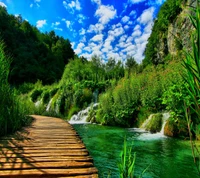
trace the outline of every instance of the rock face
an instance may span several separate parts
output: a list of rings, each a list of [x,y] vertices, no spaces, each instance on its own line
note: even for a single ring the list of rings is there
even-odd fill
[[[176,56],[180,50],[184,49],[191,49],[191,35],[194,29],[188,16],[188,14],[191,14],[191,10],[190,12],[189,7],[193,6],[194,8],[196,5],[196,0],[187,0],[186,2],[184,1],[182,5],[182,11],[172,23],[168,26],[168,30],[163,34],[160,36],[159,41],[157,47],[158,48],[157,57],[159,61],[163,61],[165,57],[169,54],[172,56]]]

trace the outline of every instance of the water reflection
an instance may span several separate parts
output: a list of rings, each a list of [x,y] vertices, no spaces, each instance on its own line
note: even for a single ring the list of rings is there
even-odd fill
[[[91,155],[94,159],[95,166],[99,169],[99,177],[105,177],[111,171],[112,173],[111,178],[119,178],[117,165],[119,161],[119,155],[121,150],[123,146],[123,142],[126,135],[129,145],[133,144],[133,152],[136,152],[137,156],[136,161],[136,174],[139,175],[147,166],[151,165],[143,177],[148,178],[198,178],[196,172],[191,154],[190,145],[183,141],[166,137],[161,135],[155,134],[153,135],[143,131],[135,129],[125,129],[113,127],[108,127],[96,125],[74,125],[74,127],[82,138],[85,144]]]

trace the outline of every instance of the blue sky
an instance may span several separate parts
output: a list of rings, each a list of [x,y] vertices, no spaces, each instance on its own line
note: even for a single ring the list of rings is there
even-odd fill
[[[7,8],[8,13],[16,15],[21,14],[23,18],[43,32],[54,30],[58,36],[62,36],[69,39],[76,54],[90,59],[92,55],[99,55],[102,59],[107,60],[112,57],[118,60],[125,60],[129,56],[133,56],[139,64],[144,57],[143,53],[152,29],[153,21],[155,19],[160,7],[164,2],[166,0],[0,0],[0,5]]]

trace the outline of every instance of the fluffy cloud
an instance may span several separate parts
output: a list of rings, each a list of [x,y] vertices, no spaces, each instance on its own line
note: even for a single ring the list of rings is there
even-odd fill
[[[101,4],[101,0],[91,0],[92,3],[97,3],[95,4],[99,5]]]
[[[138,29],[136,31],[135,29],[131,36],[134,38],[139,36],[143,33]]]
[[[145,1],[147,0],[130,0],[129,2],[132,4],[137,4]]]
[[[130,17],[126,16],[125,15],[122,19],[122,22],[125,23],[129,21]]]
[[[147,2],[147,5],[152,6],[160,5],[164,3],[166,1],[164,0],[151,0]]]
[[[86,31],[83,27],[80,31],[79,29],[79,34],[81,35],[85,35]]]
[[[85,47],[85,44],[81,42],[81,44],[80,42],[75,50],[74,50],[76,54],[81,54],[82,52],[82,48]]]
[[[70,28],[71,22],[67,20],[65,21],[67,28]]]
[[[143,11],[143,12],[139,18],[137,20],[138,22],[144,25],[145,25],[150,22],[153,21],[153,17],[155,9],[154,7],[151,7],[147,9]]]
[[[83,22],[86,18],[87,17],[82,14],[78,14],[77,17],[78,21],[80,24],[83,23]]]
[[[103,34],[99,34],[97,35],[96,35],[90,40],[94,42],[99,42],[103,40]]]
[[[132,16],[136,16],[136,14],[137,14],[135,10],[132,10],[129,15]]]
[[[53,25],[51,26],[56,26],[60,25],[60,22],[56,22],[51,24]]]
[[[74,1],[70,1],[68,0],[68,2],[64,1],[63,2],[63,6],[68,10],[70,10],[70,13],[74,14],[75,10],[81,11],[79,10],[81,10],[81,6],[79,0]]]
[[[2,2],[0,2],[0,6],[7,8],[7,6]]]
[[[41,28],[45,25],[47,25],[47,21],[45,20],[38,20],[36,23],[36,27],[39,28]]]
[[[114,19],[117,13],[113,6],[109,6],[108,4],[108,6],[102,5],[101,4],[97,10],[96,9],[95,16],[98,17],[99,17],[99,22],[104,25],[108,23],[111,19]]]
[[[61,28],[55,27],[54,30],[63,31],[63,29]]]
[[[97,33],[101,33],[104,28],[104,25],[99,23],[98,23],[94,25],[90,25],[88,30],[86,31],[89,33],[94,33],[92,32]]]

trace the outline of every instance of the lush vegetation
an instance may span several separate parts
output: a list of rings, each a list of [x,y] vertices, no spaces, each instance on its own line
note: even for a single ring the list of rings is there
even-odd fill
[[[167,0],[163,5],[160,10],[158,14],[158,16],[154,23],[153,29],[149,39],[148,38],[148,43],[146,47],[145,54],[145,58],[143,61],[143,65],[146,66],[149,64],[153,64],[155,65],[162,64],[164,63],[166,59],[165,58],[169,53],[167,45],[165,44],[167,39],[167,33],[169,26],[169,24],[173,22],[176,18],[179,13],[180,13],[182,9],[183,3],[186,3],[186,0]],[[164,54],[161,58],[158,54],[160,45],[162,45],[159,43],[164,43],[163,50]]]
[[[25,20],[20,16],[9,15],[6,10],[7,9],[0,6],[0,32],[1,37],[5,44],[5,51],[12,56],[12,61],[10,66],[9,83],[16,85],[22,84],[25,82],[31,82],[33,83],[40,79],[44,84],[50,84],[60,79],[64,70],[64,66],[68,63],[69,59],[73,59],[74,55],[74,52],[71,47],[70,41],[61,37],[57,36],[54,31],[45,34],[40,32],[36,27],[32,26]]]
[[[154,25],[145,53],[145,58],[142,64],[137,64],[133,57],[128,57],[126,61],[125,65],[111,58],[105,64],[99,56],[94,56],[89,62],[86,58],[75,56],[69,41],[55,35],[56,32],[42,33],[19,16],[17,17],[8,14],[5,8],[0,7],[0,19],[4,19],[0,25],[1,35],[7,47],[1,50],[12,55],[12,61],[7,69],[7,81],[8,79],[7,87],[12,88],[13,84],[17,84],[17,93],[23,103],[30,102],[30,106],[36,106],[34,111],[38,114],[53,115],[62,116],[69,119],[71,116],[92,103],[99,102],[99,106],[97,110],[91,112],[89,120],[106,125],[115,125],[124,127],[139,126],[143,123],[150,113],[156,113],[166,110],[171,112],[171,119],[168,121],[165,132],[167,135],[176,136],[180,135],[187,136],[187,124],[185,118],[184,102],[188,103],[192,103],[192,96],[189,95],[188,87],[183,77],[184,71],[181,62],[185,55],[181,49],[176,56],[171,57],[166,50],[167,60],[160,60],[156,59],[156,44],[161,35],[166,37],[167,28],[173,21],[181,11],[184,6],[185,1],[180,0],[176,1],[168,0],[162,6]]]
[[[16,92],[11,88],[9,83],[8,82],[9,72],[11,60],[5,53],[4,50],[4,45],[2,41],[0,41],[0,99],[0,108],[1,106],[0,113],[0,136],[11,133],[19,129],[27,124],[32,120],[25,115],[25,114],[29,113],[29,107],[31,107],[28,102],[24,103],[20,102],[19,98],[16,96]]]
[[[198,0],[197,2],[197,8],[193,10],[195,15],[191,15],[190,18],[195,29],[195,32],[192,37],[192,53],[186,51],[186,59],[184,60],[184,64],[183,64],[186,71],[183,76],[188,87],[187,88],[189,95],[191,99],[191,102],[187,102],[187,100],[184,101],[185,107],[185,116],[187,120],[188,128],[190,137],[193,156],[195,165],[196,165],[198,172],[199,176],[200,174],[200,164],[199,160],[200,156],[199,148],[196,145],[192,138],[192,135],[195,134],[198,141],[200,138],[200,4]]]

